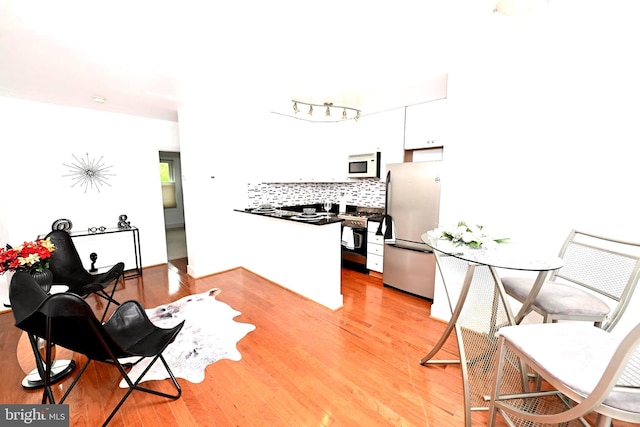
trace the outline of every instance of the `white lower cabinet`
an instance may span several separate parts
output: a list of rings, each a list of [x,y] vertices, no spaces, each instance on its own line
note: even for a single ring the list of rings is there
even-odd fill
[[[367,248],[367,258],[366,265],[367,269],[381,273],[383,272],[383,263],[384,241],[384,237],[376,234],[381,222],[373,221],[368,221]]]

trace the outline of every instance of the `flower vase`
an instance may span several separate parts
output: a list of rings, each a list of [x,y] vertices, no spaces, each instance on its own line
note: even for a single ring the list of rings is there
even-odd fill
[[[43,268],[41,271],[35,270],[30,271],[30,275],[43,290],[48,293],[50,290],[53,283],[53,274],[50,269]]]

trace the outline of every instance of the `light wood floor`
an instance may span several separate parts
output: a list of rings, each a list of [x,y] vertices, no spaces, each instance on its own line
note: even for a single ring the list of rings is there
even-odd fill
[[[115,292],[118,300],[137,299],[146,307],[152,307],[216,287],[223,289],[218,298],[242,313],[236,320],[256,325],[256,329],[238,343],[241,361],[223,360],[207,367],[205,380],[198,385],[179,379],[184,392],[180,400],[172,401],[134,391],[110,425],[145,426],[421,426],[445,427],[464,425],[460,368],[454,365],[422,367],[418,362],[436,342],[444,328],[444,324],[429,318],[430,306],[428,302],[384,287],[380,279],[343,269],[344,307],[335,312],[320,306],[243,269],[239,269],[196,280],[186,276],[186,260],[177,260],[168,265],[145,268],[143,277],[129,279]],[[119,375],[110,365],[93,364],[69,398],[71,426],[99,426],[125,390],[118,388]],[[40,403],[41,391],[26,391],[19,385],[23,375],[16,357],[16,348],[21,332],[13,326],[13,316],[9,313],[0,315],[0,350],[2,365],[2,386],[0,390],[0,403]],[[453,337],[442,352],[442,358],[456,358],[457,351]],[[473,412],[474,425],[486,425],[485,412]],[[70,381],[66,379],[55,386],[55,393],[59,397]],[[150,383],[168,391],[167,381]],[[102,304],[92,297],[87,300],[98,310]],[[617,422],[615,427],[631,425]]]

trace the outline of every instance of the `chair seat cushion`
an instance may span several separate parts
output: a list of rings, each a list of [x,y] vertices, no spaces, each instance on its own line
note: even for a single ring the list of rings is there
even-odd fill
[[[610,308],[608,304],[596,296],[576,287],[558,282],[548,281],[544,283],[534,301],[533,305],[539,308],[546,313],[553,315],[557,315],[562,314],[568,317],[577,317],[581,316],[592,317],[600,317],[603,319],[609,314]],[[534,282],[532,279],[519,277],[506,277],[501,279],[505,289],[506,293],[523,303],[529,294]]]
[[[144,309],[139,302],[131,300],[120,305],[104,325],[104,329],[108,332],[110,336],[127,354],[117,354],[118,357],[125,356],[140,356],[151,357],[161,352],[183,327],[184,321],[171,328],[159,328],[149,320]]]
[[[557,323],[553,324],[532,324],[504,327],[499,330],[499,334],[503,336],[510,345],[524,353],[530,360],[544,367],[548,372],[542,376],[548,380],[556,379],[584,397],[590,394],[602,377],[605,370],[622,338],[599,328],[583,323]],[[608,406],[640,413],[640,400],[637,393],[611,392],[604,402]]]

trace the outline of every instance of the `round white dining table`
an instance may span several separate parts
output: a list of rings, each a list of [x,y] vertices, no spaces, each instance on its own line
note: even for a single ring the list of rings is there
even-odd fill
[[[476,249],[454,244],[448,240],[441,239],[433,231],[422,234],[421,238],[433,251],[452,315],[441,337],[432,349],[420,361],[421,365],[440,364],[461,364],[463,381],[466,426],[471,426],[471,410],[487,410],[490,391],[493,381],[495,355],[497,348],[497,332],[502,326],[519,324],[550,271],[563,267],[563,260],[555,255],[546,254],[532,246],[504,243]],[[526,274],[535,275],[535,282],[531,293],[514,317],[499,274],[500,269],[519,270]],[[444,345],[455,330],[459,359],[434,359],[437,353],[451,353]],[[521,391],[526,379],[522,369],[516,369],[511,379],[513,391]]]

